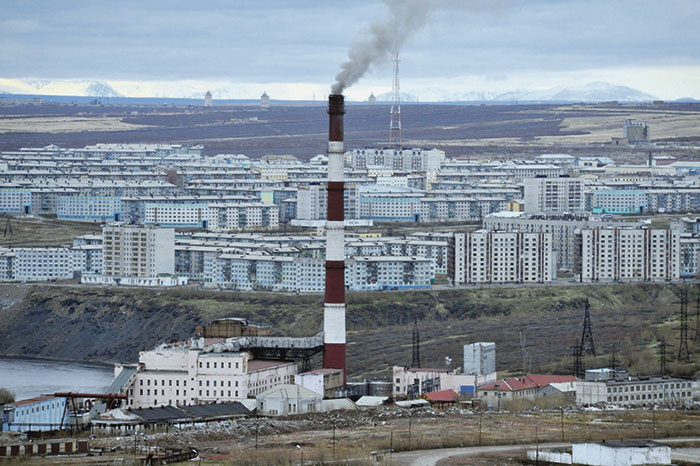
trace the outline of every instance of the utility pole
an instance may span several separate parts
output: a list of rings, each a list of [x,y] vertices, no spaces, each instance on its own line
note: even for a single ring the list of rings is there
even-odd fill
[[[564,409],[565,408],[561,407],[561,442],[563,442],[565,441],[564,436]]]
[[[333,422],[333,430],[332,445],[332,449],[333,455],[335,458],[336,448],[336,424],[337,423]]]
[[[393,446],[393,430],[391,430],[390,435],[390,442],[389,456],[390,458],[389,463],[391,466],[392,462]]]
[[[483,411],[480,410],[479,413],[479,446],[482,446],[482,421]]]

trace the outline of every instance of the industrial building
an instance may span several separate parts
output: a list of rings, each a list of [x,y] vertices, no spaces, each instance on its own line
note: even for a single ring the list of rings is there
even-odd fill
[[[392,394],[394,398],[406,398],[413,399],[427,393],[445,390],[451,390],[464,397],[475,397],[480,386],[494,382],[497,377],[496,372],[487,373],[482,375],[478,374],[467,374],[460,371],[452,371],[447,369],[431,368],[413,368],[395,365],[392,369]]]
[[[163,406],[180,406],[205,403],[239,401],[259,394],[280,384],[292,383],[297,370],[297,365],[294,361],[254,359],[251,352],[227,346],[224,342],[205,345],[203,339],[194,338],[192,342],[163,346],[153,350],[140,352],[139,363],[131,366],[117,365],[115,369],[115,379],[125,370],[131,372],[127,382],[123,386],[121,391],[129,396],[129,407],[137,408]]]
[[[6,403],[2,408],[2,431],[17,432],[42,431],[48,431],[59,430],[68,424],[70,419],[66,410],[66,398],[50,396],[41,396],[34,398],[16,401],[11,403]]]
[[[665,377],[651,377],[649,378],[637,378],[600,380],[596,381],[592,380],[579,381],[576,385],[576,404],[581,405],[591,405],[603,403],[627,406],[654,405],[683,405],[691,403],[693,399],[695,383],[688,380]]]
[[[496,373],[496,345],[492,342],[478,342],[463,346],[463,370],[464,374],[481,375],[481,376],[489,374]]]

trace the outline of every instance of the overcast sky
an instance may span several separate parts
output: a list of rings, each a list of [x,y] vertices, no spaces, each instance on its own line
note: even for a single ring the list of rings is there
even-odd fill
[[[156,86],[188,87],[239,86],[243,89],[270,88],[308,98],[308,93],[326,94],[353,41],[364,36],[370,23],[388,16],[386,5],[377,0],[295,0],[181,1],[177,0],[57,1],[1,0],[0,5],[0,79],[102,80],[126,94],[141,86],[141,92]],[[473,0],[441,0],[442,7],[433,10],[423,27],[415,32],[401,49],[401,80],[403,89],[434,87],[465,91],[503,91],[525,88],[531,89],[603,81],[626,85],[662,98],[700,97],[700,0]],[[384,92],[391,87],[391,66],[388,62],[375,67],[348,92],[349,96]]]

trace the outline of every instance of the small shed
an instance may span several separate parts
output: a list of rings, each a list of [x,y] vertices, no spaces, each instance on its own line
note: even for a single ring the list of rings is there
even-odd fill
[[[451,406],[455,404],[457,400],[458,396],[456,392],[452,390],[444,390],[438,391],[425,393],[420,396],[429,401],[432,406],[436,406],[440,407]]]
[[[357,406],[366,408],[371,407],[376,407],[391,403],[390,397],[380,396],[361,396],[356,403]]]

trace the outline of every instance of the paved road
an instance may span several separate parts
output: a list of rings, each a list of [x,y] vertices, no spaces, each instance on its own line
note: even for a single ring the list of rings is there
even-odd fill
[[[457,448],[426,450],[418,450],[392,454],[392,464],[403,466],[432,466],[444,459],[456,456],[473,456],[494,453],[520,453],[524,454],[526,450],[536,448],[536,444],[524,444],[520,445],[503,445]],[[672,459],[700,463],[700,448],[682,448],[680,449],[672,449]],[[700,441],[700,437],[656,439],[657,442],[670,444]],[[543,443],[539,444],[540,449],[563,448],[570,447],[572,443],[562,443]]]

